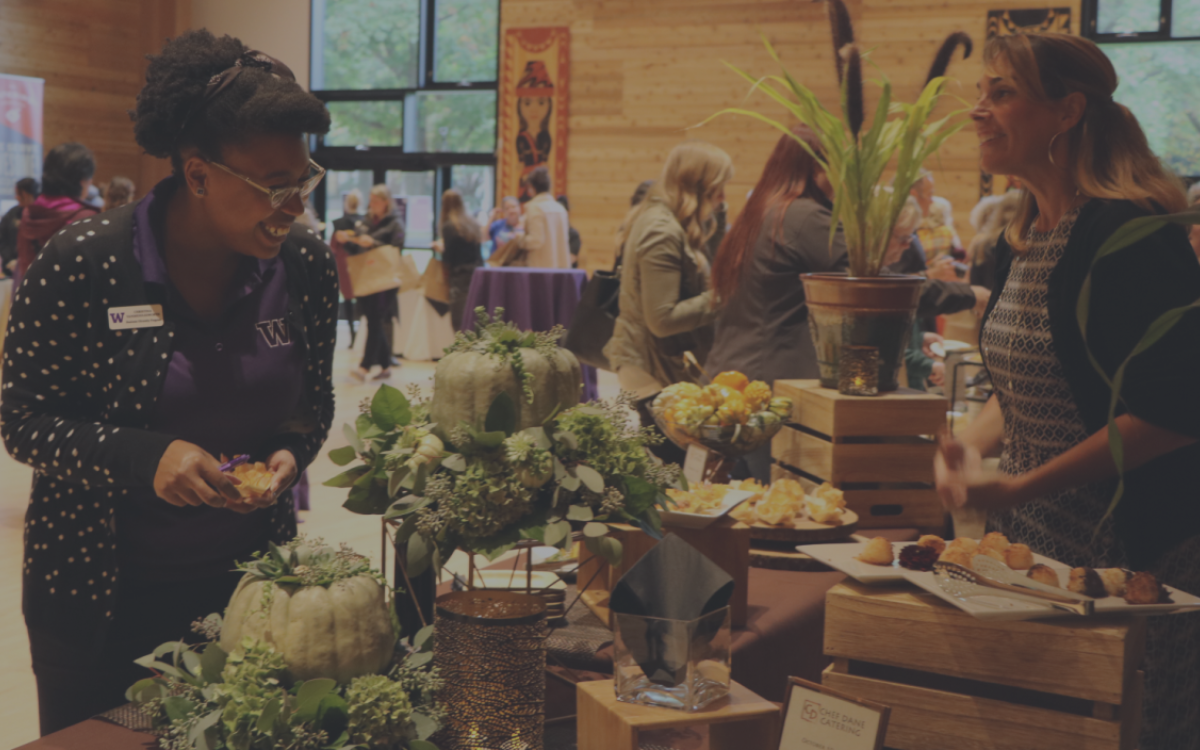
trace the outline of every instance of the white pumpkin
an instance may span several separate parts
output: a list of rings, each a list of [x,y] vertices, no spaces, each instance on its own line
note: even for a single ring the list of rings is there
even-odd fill
[[[372,577],[364,575],[343,579],[327,586],[280,585],[248,574],[240,582],[226,611],[220,644],[225,651],[232,653],[246,636],[271,644],[282,654],[293,677],[298,680],[331,678],[345,685],[355,677],[384,671],[391,662],[397,638],[384,588]],[[264,587],[273,587],[268,596],[264,596]]]
[[[542,424],[556,409],[565,410],[578,404],[583,383],[581,367],[574,354],[560,347],[545,355],[532,348],[517,349],[520,354],[524,369],[532,375],[533,400],[529,400],[511,364],[494,355],[470,351],[453,352],[440,359],[435,371],[434,392],[430,406],[430,418],[445,436],[462,421],[482,429],[492,402],[499,393],[506,392],[515,403],[517,414],[517,431]]]

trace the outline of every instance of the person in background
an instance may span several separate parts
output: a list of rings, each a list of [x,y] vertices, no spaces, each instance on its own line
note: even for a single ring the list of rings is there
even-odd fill
[[[636,206],[643,201],[646,195],[655,182],[653,179],[648,179],[640,183],[631,196],[630,202],[631,208]]]
[[[83,198],[91,184],[96,168],[95,160],[91,151],[81,143],[69,142],[54,147],[45,158],[43,166],[42,193],[23,211],[17,239],[18,262],[14,279],[14,293],[19,287],[26,271],[45,243],[64,226],[98,214],[96,207],[83,203]]]
[[[1020,205],[1020,191],[1009,191],[1001,195],[984,197],[971,212],[970,221],[977,233],[968,246],[968,257],[970,265],[970,284],[995,290],[997,270],[1011,262],[1011,257],[998,257],[997,252],[1009,252],[1008,245],[999,242],[1001,236],[1016,216]]]
[[[333,231],[353,231],[356,224],[364,218],[359,212],[362,197],[360,192],[356,189],[352,189],[343,196],[343,215],[332,222]]]
[[[1018,176],[1024,186],[1017,215],[1001,239],[1012,248],[1012,263],[997,274],[997,289],[984,319],[981,350],[995,393],[972,423],[941,443],[934,467],[937,489],[947,507],[987,510],[989,527],[1068,567],[1117,568],[1153,573],[1158,583],[1200,593],[1200,495],[1195,478],[1200,459],[1200,393],[1194,383],[1200,367],[1200,312],[1188,311],[1154,344],[1123,365],[1144,335],[1166,311],[1192,304],[1200,294],[1200,268],[1183,228],[1171,223],[1092,265],[1100,248],[1132,218],[1184,211],[1187,202],[1181,182],[1162,166],[1132,111],[1112,98],[1119,80],[1112,63],[1094,42],[1079,36],[1049,33],[995,37],[987,42],[978,100],[970,114],[979,140],[981,169],[990,174]],[[1200,742],[1200,613],[1148,618],[1145,629],[1143,713],[1140,738],[1130,744],[1144,750],[1197,750]],[[1113,509],[1119,474],[1108,442],[1111,428],[1123,436],[1123,493]],[[1075,309],[1086,279],[1091,281],[1086,340],[1078,325]],[[1124,375],[1113,423],[1108,420],[1117,368]],[[999,472],[983,470],[982,457],[999,456]]]
[[[17,239],[21,217],[25,207],[33,203],[41,190],[38,181],[31,177],[26,177],[17,181],[14,188],[14,194],[17,202],[0,220],[0,266],[4,275],[11,275],[15,270],[17,262]]]
[[[115,176],[110,181],[104,192],[104,202],[103,211],[108,211],[134,202],[136,195],[136,189],[134,183],[128,178],[121,176]]]
[[[568,241],[569,251],[571,258],[571,268],[578,268],[578,261],[581,249],[581,238],[579,232],[572,226],[568,222]],[[569,201],[566,195],[560,195],[555,199],[569,215],[570,211]]]
[[[1200,225],[1192,225],[1189,230],[1189,240],[1195,254],[1200,260]],[[1187,201],[1188,205],[1193,207],[1200,204],[1200,181],[1190,187],[1187,194]]]
[[[942,337],[935,333],[924,331],[919,317],[915,317],[905,358],[908,387],[924,391],[928,385],[944,386],[944,360],[934,356],[930,348],[933,343],[940,341]],[[883,263],[888,272],[901,273],[905,254],[918,240],[915,233],[921,221],[921,210],[915,198],[910,195],[896,220]]]
[[[806,297],[798,275],[811,272],[836,272],[845,270],[848,262],[844,237],[839,229],[830,245],[831,209],[829,182],[820,164],[791,135],[780,136],[745,206],[723,241],[713,265],[714,293],[720,314],[716,321],[714,346],[705,364],[710,377],[728,369],[742,371],[748,378],[772,383],[778,379],[819,377],[817,356],[810,333]],[[747,471],[761,481],[769,481],[771,457],[769,445],[744,458]],[[797,125],[792,132],[818,154],[822,153],[820,142],[808,127]]]
[[[526,177],[530,189],[534,192],[534,197],[525,204],[525,233],[520,240],[520,247],[527,251],[526,263],[527,267],[554,268],[571,268],[571,259],[569,245],[569,220],[567,211],[556,202],[551,192],[552,185],[548,169],[543,166],[534,169]]]
[[[641,203],[632,208],[625,222],[625,234],[617,244],[625,250],[621,263],[620,312],[604,354],[616,370],[621,388],[636,395],[638,413],[644,426],[654,426],[648,402],[665,386],[694,378],[687,369],[683,355],[690,350],[703,366],[712,344],[712,323],[717,315],[710,286],[710,267],[703,250],[712,226],[711,215],[724,199],[725,187],[734,172],[731,159],[723,150],[702,141],[687,141],[676,146],[666,159],[662,174]],[[681,463],[684,453],[667,441],[652,449],[662,459]]]
[[[918,179],[911,189],[911,193],[917,200],[922,212],[923,217],[917,233],[926,254],[926,260],[930,270],[931,278],[944,278],[937,267],[943,265],[954,269],[953,262],[961,263],[964,259],[963,246],[954,226],[952,206],[947,199],[934,195],[934,175],[927,169],[922,168]]]
[[[366,317],[367,337],[360,365],[350,371],[350,378],[362,383],[376,364],[381,368],[374,378],[378,380],[390,378],[393,363],[393,322],[399,315],[396,290],[386,290],[377,293],[356,298],[360,309]],[[389,245],[404,249],[405,227],[397,212],[395,202],[390,190],[386,184],[377,184],[371,188],[367,216],[356,224],[354,231],[340,230],[335,236],[351,255],[357,255],[378,246]]]
[[[432,244],[433,251],[442,253],[443,267],[449,292],[452,324],[455,331],[460,329],[467,296],[475,269],[483,263],[481,253],[481,231],[475,221],[467,214],[461,194],[452,188],[443,192],[440,228],[441,238]]]
[[[337,268],[320,239],[293,223],[324,173],[309,160],[308,133],[327,133],[330,119],[323,103],[298,85],[284,64],[246,49],[239,40],[199,30],[184,32],[149,60],[134,116],[133,135],[146,154],[171,161],[172,173],[140,201],[54,233],[32,263],[5,341],[0,433],[11,456],[35,469],[25,528],[23,608],[36,680],[41,733],[48,734],[125,703],[126,688],[152,673],[132,662],[156,643],[196,638],[190,623],[226,606],[240,579],[233,563],[296,536],[295,515],[287,488],[320,451],[334,413],[331,373],[336,332]],[[273,474],[264,495],[244,499],[217,456],[248,454]],[[46,172],[56,193],[79,196],[86,178],[81,147]],[[125,328],[114,311],[133,307],[152,317]]]
[[[487,230],[494,248],[498,249],[513,238],[523,234],[524,230],[520,225],[522,216],[521,211],[521,205],[517,198],[509,196],[503,199],[500,209],[501,215],[492,222]]]

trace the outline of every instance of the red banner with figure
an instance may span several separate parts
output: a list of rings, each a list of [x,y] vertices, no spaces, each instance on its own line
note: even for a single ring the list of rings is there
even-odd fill
[[[533,197],[526,187],[522,185],[523,178],[540,165],[547,167],[552,178],[552,194],[567,194],[567,157],[569,98],[569,29],[565,27],[539,28],[509,29],[504,35],[499,93],[500,126],[498,196]]]
[[[4,74],[0,74],[0,212],[5,211],[10,204],[15,203],[14,186],[16,181],[26,177],[32,177],[40,181],[42,161],[44,79]]]

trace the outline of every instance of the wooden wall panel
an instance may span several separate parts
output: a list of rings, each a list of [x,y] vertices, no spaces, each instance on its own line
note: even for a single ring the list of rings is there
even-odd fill
[[[144,155],[133,139],[132,124],[126,111],[133,109],[144,78],[146,55],[160,50],[163,42],[189,26],[190,0],[3,0],[0,4],[0,68],[2,72],[45,79],[44,140],[46,150],[61,142],[77,140],[91,147],[97,158],[96,183],[106,183],[114,174],[133,178],[141,194],[169,171],[169,164]]]
[[[502,0],[501,28],[567,25],[572,29],[572,65],[569,180],[571,185],[572,222],[584,238],[584,265],[594,269],[611,263],[614,235],[628,207],[628,198],[641,180],[657,177],[669,149],[686,138],[701,138],[724,148],[734,160],[736,174],[727,191],[733,212],[740,210],[777,138],[777,130],[743,117],[723,117],[701,128],[690,129],[721,108],[746,104],[782,119],[786,113],[760,93],[745,101],[748,86],[721,62],[726,60],[757,76],[778,72],[761,42],[765,34],[795,77],[811,87],[828,107],[837,101],[825,4],[792,0]],[[917,95],[939,43],[950,31],[965,30],[982,46],[988,9],[1050,7],[1044,0],[846,0],[861,43],[874,48],[873,59],[908,100]],[[934,171],[938,193],[953,202],[957,224],[965,242],[973,235],[967,218],[978,198],[977,144],[970,126],[950,140],[929,166]],[[950,74],[960,79],[951,92],[971,101],[981,69],[978,50],[969,62],[955,62]],[[1061,0],[1055,6],[1071,5],[1077,26],[1080,0]],[[947,113],[962,104],[951,100],[943,106]]]

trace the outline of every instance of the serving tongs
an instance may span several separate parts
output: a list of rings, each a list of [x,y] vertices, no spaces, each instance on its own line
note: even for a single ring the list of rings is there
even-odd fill
[[[1087,616],[1094,613],[1094,601],[1089,598],[1081,598],[1044,591],[1031,587],[1019,586],[1000,582],[958,564],[944,561],[936,561],[934,565],[934,575],[941,588],[956,598],[965,599],[975,596],[984,595],[988,592],[975,590],[970,587],[976,587],[1003,592],[1000,596],[1047,606],[1081,616]]]

